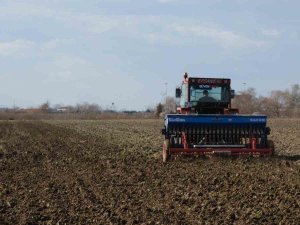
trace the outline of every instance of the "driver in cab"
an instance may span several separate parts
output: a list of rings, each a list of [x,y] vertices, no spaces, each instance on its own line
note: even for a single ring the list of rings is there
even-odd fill
[[[199,100],[199,102],[216,102],[216,98],[215,100],[214,98],[209,96],[209,92],[206,90],[204,90],[203,93],[203,98],[202,96]]]

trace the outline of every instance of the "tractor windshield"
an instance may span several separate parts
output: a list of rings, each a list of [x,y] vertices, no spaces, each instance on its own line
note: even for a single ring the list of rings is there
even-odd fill
[[[229,86],[223,86],[196,84],[192,84],[190,87],[190,101],[194,107],[195,106],[196,106],[199,101],[202,102],[220,102],[225,103],[229,102],[229,96],[230,90]]]

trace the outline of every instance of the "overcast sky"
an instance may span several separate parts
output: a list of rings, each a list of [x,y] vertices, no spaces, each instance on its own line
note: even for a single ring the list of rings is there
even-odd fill
[[[175,87],[179,84],[185,71],[194,76],[232,78],[233,88],[238,91],[248,87],[254,87],[259,94],[266,95],[273,89],[288,89],[292,83],[300,83],[300,1],[296,0],[83,0],[0,0],[0,106],[11,106],[15,104],[22,107],[39,105],[47,100],[51,103],[74,104],[81,102],[97,103],[104,107],[109,107],[113,101],[118,109],[131,109],[142,110],[162,100],[167,81],[169,94],[173,95]]]

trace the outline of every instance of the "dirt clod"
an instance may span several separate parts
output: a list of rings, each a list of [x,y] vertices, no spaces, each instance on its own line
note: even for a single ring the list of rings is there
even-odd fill
[[[272,135],[276,148],[276,156],[269,158],[234,158],[227,157],[197,158],[176,158],[166,164],[162,163],[162,139],[160,132],[162,120],[116,120],[114,121],[72,121],[28,122],[12,121],[0,122],[0,224],[300,224],[300,163],[300,141],[298,137],[300,132],[300,120],[271,120]]]

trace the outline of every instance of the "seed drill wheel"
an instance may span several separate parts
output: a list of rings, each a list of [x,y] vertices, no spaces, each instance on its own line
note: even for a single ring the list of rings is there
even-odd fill
[[[170,141],[169,139],[165,139],[164,141],[163,150],[163,161],[164,163],[168,161],[170,157],[169,151]]]
[[[268,147],[272,149],[271,155],[273,155],[271,156],[275,155],[275,145],[273,141],[272,140],[268,140]]]

